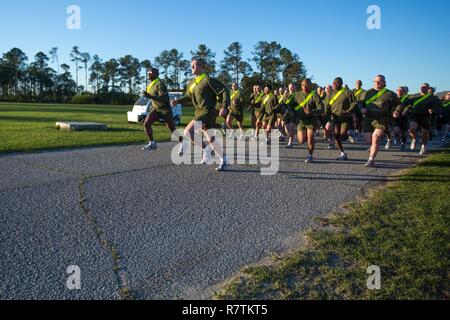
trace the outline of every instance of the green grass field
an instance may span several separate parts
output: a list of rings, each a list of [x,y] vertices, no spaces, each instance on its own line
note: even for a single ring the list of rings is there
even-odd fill
[[[70,148],[104,145],[125,144],[146,143],[147,139],[141,124],[128,124],[126,114],[133,106],[82,105],[53,104],[0,103],[0,152],[33,151],[47,149]],[[94,131],[66,132],[55,129],[56,121],[74,121],[107,123],[108,131]],[[170,135],[164,124],[156,123],[153,127],[156,141],[166,141],[170,140]],[[183,108],[182,127],[193,118],[193,108]],[[250,118],[246,116],[247,124]]]
[[[329,218],[321,220],[317,228],[306,234],[307,245],[296,252],[285,257],[278,257],[268,264],[246,268],[243,273],[230,281],[215,296],[220,299],[419,299],[450,299],[450,293],[450,150],[434,155],[416,167],[399,176],[397,181],[375,191],[367,200],[351,203],[346,206],[347,212],[334,214]],[[368,290],[366,282],[369,276],[367,269],[371,264],[381,267],[381,290]]]

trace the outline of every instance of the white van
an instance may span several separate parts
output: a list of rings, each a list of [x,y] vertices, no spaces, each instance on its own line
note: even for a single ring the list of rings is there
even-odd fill
[[[141,96],[135,103],[132,110],[127,112],[127,118],[129,123],[136,123],[143,122],[148,114],[151,110],[152,106],[151,99]],[[173,117],[175,125],[180,125],[181,121],[182,112],[182,108],[180,104],[172,108]],[[179,92],[169,92],[169,96],[171,101],[181,98],[183,94]],[[165,121],[161,118],[160,121],[162,123]]]

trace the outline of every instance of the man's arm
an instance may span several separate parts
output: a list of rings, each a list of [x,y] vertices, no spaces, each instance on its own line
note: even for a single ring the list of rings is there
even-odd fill
[[[189,88],[189,82],[187,88],[185,95],[182,97],[172,101],[172,106],[176,106],[178,104],[186,105],[187,104],[190,102],[192,102],[192,99],[191,94],[188,88]]]
[[[368,113],[367,112],[367,108],[365,102],[367,95],[369,91],[363,91],[359,96],[359,100],[358,98],[356,106],[360,109],[360,110],[362,114]]]
[[[344,113],[348,114],[353,112],[356,107],[357,107],[358,103],[356,98],[353,92],[349,91],[348,98],[349,105],[349,109],[344,111]]]
[[[210,78],[208,84],[209,86],[222,104],[222,109],[226,110],[229,108],[230,104],[230,94],[228,88],[222,83],[216,79]]]
[[[434,97],[432,107],[433,113],[435,113],[440,114],[443,108],[443,107],[442,103],[440,99],[436,97]]]
[[[394,93],[392,93],[392,97],[391,108],[390,113],[397,112],[397,108],[401,105],[401,102],[397,95]]]
[[[325,109],[324,104],[322,100],[319,96],[318,94],[314,94],[313,98],[314,98],[315,109],[312,111],[313,115],[322,115]]]
[[[155,93],[158,95],[150,95],[149,92],[146,91],[144,94],[146,97],[152,100],[154,100],[158,102],[167,103],[169,102],[169,97],[168,92],[166,86],[160,83],[157,83],[155,86]]]

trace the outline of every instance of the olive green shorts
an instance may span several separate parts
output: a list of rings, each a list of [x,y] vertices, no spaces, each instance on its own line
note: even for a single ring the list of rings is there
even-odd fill
[[[321,119],[321,123],[324,128],[328,122],[331,122],[331,116],[329,115],[324,115],[326,116],[322,116]]]
[[[331,120],[333,127],[338,126],[340,126],[342,132],[342,130],[343,130],[347,131],[350,127],[350,125],[352,121],[351,116],[344,116],[346,115],[338,117],[336,116],[332,116],[332,120]]]
[[[363,131],[366,132],[372,132],[376,129],[379,129],[385,131],[388,129],[389,117],[381,116],[368,116],[366,115],[363,122]]]
[[[272,125],[274,124],[277,118],[277,114],[273,114],[271,115],[266,114],[263,121],[265,123]]]
[[[446,124],[450,124],[450,108],[447,108],[444,112],[444,116],[443,123]]]
[[[212,110],[211,112],[199,114],[198,115],[196,114],[194,118],[195,121],[201,121],[204,129],[214,129],[217,115],[216,110]]]
[[[237,110],[234,109],[230,110],[230,115],[235,118],[238,122],[243,122],[244,114],[243,115],[243,110]]]
[[[297,125],[297,131],[304,131],[308,129],[314,130],[316,126],[315,123],[315,119],[313,118],[309,118],[311,119],[297,119],[296,123]]]
[[[257,115],[257,119],[262,122],[264,121],[267,115],[265,112],[266,111],[260,111]]]
[[[173,118],[173,114],[171,109],[160,109],[158,110],[152,110],[147,117],[153,117],[157,119],[155,120],[162,119],[166,122],[170,122]]]
[[[408,116],[408,121],[411,122],[416,122],[420,128],[422,128],[426,130],[430,130],[431,126],[431,116],[429,115],[424,114],[424,115],[415,114],[411,114],[409,115]]]

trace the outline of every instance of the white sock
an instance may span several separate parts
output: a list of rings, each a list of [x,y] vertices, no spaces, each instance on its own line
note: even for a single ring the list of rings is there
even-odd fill
[[[369,161],[374,161],[374,158],[373,157],[369,157]]]
[[[345,152],[341,152],[341,156],[345,156]]]

